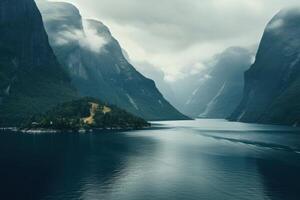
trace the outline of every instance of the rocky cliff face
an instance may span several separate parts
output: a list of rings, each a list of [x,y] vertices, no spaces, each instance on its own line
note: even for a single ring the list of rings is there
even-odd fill
[[[300,119],[300,113],[299,99],[300,87],[299,88],[300,75],[300,12],[299,8],[283,10],[274,17],[269,23],[266,28],[260,44],[255,63],[245,74],[245,87],[243,100],[237,109],[232,115],[230,119],[239,121],[248,122],[273,123],[278,124],[287,124],[291,125],[299,123]]]
[[[193,117],[214,118],[226,118],[231,114],[242,99],[244,84],[243,73],[251,66],[252,54],[250,51],[239,47],[230,47],[220,54],[215,56],[213,63],[209,68],[209,70],[206,75],[199,77],[201,80],[197,89],[193,93],[185,105],[184,112],[185,113]]]
[[[71,75],[72,81],[82,96],[89,96],[98,98],[111,104],[114,104],[138,116],[151,120],[182,119],[186,118],[167,102],[158,90],[153,81],[144,77],[127,61],[117,40],[111,34],[108,28],[100,22],[95,20],[83,20],[77,8],[70,4],[66,3],[57,3],[43,2],[38,4],[43,16],[45,25],[50,38],[50,42],[60,62]]]
[[[1,0],[0,3],[0,117],[0,124],[7,124],[10,122],[17,123],[29,115],[37,113],[45,110],[59,102],[73,98],[75,93],[71,86],[67,75],[58,63],[49,44],[47,35],[45,31],[40,13],[34,1],[32,0]]]
[[[130,61],[130,58],[128,57],[126,52],[124,52],[124,54],[127,60],[143,75],[148,78],[153,80],[155,82],[156,86],[158,89],[162,94],[167,101],[171,103],[175,108],[179,110],[178,102],[175,94],[173,88],[172,88],[170,83],[165,80],[165,76],[164,72],[160,69],[157,68],[150,63],[146,62],[136,62]]]

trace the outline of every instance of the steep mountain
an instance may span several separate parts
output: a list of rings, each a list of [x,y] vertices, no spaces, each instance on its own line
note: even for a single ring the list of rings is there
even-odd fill
[[[250,50],[238,47],[230,47],[220,54],[215,56],[208,66],[209,71],[205,74],[202,73],[199,77],[200,81],[199,85],[185,105],[184,112],[185,113],[193,117],[218,118],[226,118],[231,114],[242,99],[244,84],[243,73],[251,66],[252,54]]]
[[[190,115],[192,114],[188,112],[187,108],[187,104],[190,102],[193,95],[197,91],[199,87],[203,82],[207,76],[206,76],[209,71],[207,68],[203,68],[203,69],[198,72],[197,72],[190,74],[186,72],[187,75],[176,80],[170,83],[171,88],[174,92],[175,99],[176,101],[176,105],[179,110],[180,111],[186,115]]]
[[[1,0],[0,3],[0,125],[3,126],[15,125],[30,115],[44,111],[56,104],[63,101],[72,99],[76,94],[70,85],[70,81],[67,75],[63,69],[59,64],[49,44],[48,39],[39,10],[33,0]]]
[[[156,85],[159,90],[163,95],[167,101],[171,103],[177,110],[178,108],[178,102],[174,91],[170,84],[165,80],[165,76],[163,71],[157,68],[151,64],[147,62],[133,62],[134,65],[138,70],[141,73],[146,77],[151,79],[154,80]],[[131,60],[130,63],[132,63]]]
[[[300,8],[289,8],[281,11],[269,22],[264,32],[254,64],[245,74],[245,87],[243,100],[237,109],[229,119],[246,122],[253,122],[279,124],[295,125],[300,122],[300,105],[299,101],[300,91],[300,28]]]
[[[39,7],[41,10],[46,28],[50,39],[50,42],[60,62],[71,75],[72,81],[82,96],[91,96],[116,105],[138,116],[151,120],[186,119],[186,117],[180,113],[164,99],[152,80],[146,78],[142,75],[127,61],[117,40],[111,34],[108,28],[100,22],[95,20],[84,20],[76,7],[68,3],[48,2],[39,2]]]

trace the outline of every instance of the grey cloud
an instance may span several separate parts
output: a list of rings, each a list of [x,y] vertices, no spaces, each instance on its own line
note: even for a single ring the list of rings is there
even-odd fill
[[[104,46],[109,42],[107,36],[99,34],[97,30],[92,26],[88,20],[82,19],[76,19],[81,17],[76,7],[70,6],[64,6],[64,3],[58,3],[56,4],[50,3],[46,0],[38,0],[37,3],[38,7],[41,9],[42,13],[43,20],[47,23],[50,28],[53,21],[61,21],[62,24],[59,31],[52,33],[53,40],[53,44],[59,46],[68,44],[73,43],[77,43],[83,48],[87,49],[96,53],[101,53],[105,51]],[[67,23],[63,24],[65,19],[70,17],[75,18],[72,23]],[[51,8],[48,6],[52,6]]]
[[[298,0],[196,0],[100,0],[66,0],[80,7],[82,14],[87,17],[98,18],[110,27],[112,32],[129,54],[132,59],[140,62],[145,61],[161,68],[170,79],[182,77],[182,71],[195,71],[207,59],[230,46],[247,46],[259,43],[263,31],[267,23],[281,8],[298,3]]]
[[[142,0],[97,0],[68,0],[83,6],[95,15],[106,20],[111,20],[119,24],[133,26],[145,30],[149,33],[168,40],[176,40],[173,44],[184,45],[192,44],[196,41],[200,41],[224,39],[239,36],[243,33],[251,31],[256,31],[257,27],[261,28],[266,23],[266,19],[270,18],[281,6],[288,3],[278,3],[281,1],[267,0],[263,1],[259,0],[248,0],[244,1],[232,0],[202,0],[198,1],[192,0],[154,0],[150,1]]]

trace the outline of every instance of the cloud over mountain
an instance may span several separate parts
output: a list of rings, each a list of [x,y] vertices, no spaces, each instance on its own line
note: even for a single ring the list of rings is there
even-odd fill
[[[143,0],[65,0],[73,3],[81,8],[82,14],[86,17],[99,19],[109,26],[114,36],[120,40],[121,45],[125,48],[132,60],[140,62],[148,62],[164,71],[167,80],[172,81],[182,78],[192,71],[199,71],[203,65],[203,63],[217,53],[231,46],[243,46],[247,47],[259,43],[262,32],[266,24],[276,12],[284,7],[300,3],[296,0],[226,0],[153,0],[151,1]]]

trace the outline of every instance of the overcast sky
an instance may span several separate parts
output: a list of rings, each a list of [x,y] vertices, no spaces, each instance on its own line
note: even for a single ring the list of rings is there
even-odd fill
[[[113,35],[117,38],[132,60],[139,63],[146,62],[164,71],[166,79],[170,81],[178,79],[190,73],[194,73],[203,67],[203,63],[217,53],[221,52],[226,48],[232,46],[238,46],[251,47],[258,44],[265,26],[272,16],[281,9],[288,6],[297,5],[298,0],[64,0],[74,4],[79,8],[84,18],[92,18],[100,20],[110,28]]]

